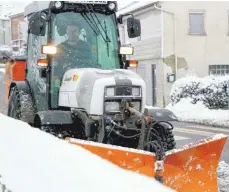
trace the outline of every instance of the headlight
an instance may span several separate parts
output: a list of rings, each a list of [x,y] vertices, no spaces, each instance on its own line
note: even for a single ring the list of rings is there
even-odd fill
[[[112,11],[116,9],[116,3],[112,2],[111,1],[108,5],[109,10]]]
[[[106,91],[106,96],[115,96],[115,89],[113,88],[107,88]]]
[[[133,87],[132,90],[132,95],[135,96],[140,96],[140,88],[138,87]]]
[[[120,103],[116,102],[106,102],[105,105],[105,112],[120,112]]]
[[[57,1],[58,2],[54,2],[56,3],[54,4],[56,9],[58,9],[62,8],[63,4],[63,2]]]
[[[120,49],[120,54],[123,55],[133,55],[134,49],[135,48],[131,47],[121,46]]]
[[[54,10],[59,10],[63,8],[64,2],[62,1],[56,1],[52,2],[51,8]]]

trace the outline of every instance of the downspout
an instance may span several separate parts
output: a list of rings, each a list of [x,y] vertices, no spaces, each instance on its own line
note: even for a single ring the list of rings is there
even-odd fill
[[[175,63],[175,73],[177,79],[177,70],[178,64],[177,53],[176,38],[177,35],[175,34],[177,33],[176,30],[176,18],[174,13],[158,7],[156,6],[158,5],[154,4],[154,8],[161,11],[165,12],[172,15],[173,17],[173,23],[174,27],[173,25],[174,31],[174,47]],[[163,41],[162,43],[164,43]]]

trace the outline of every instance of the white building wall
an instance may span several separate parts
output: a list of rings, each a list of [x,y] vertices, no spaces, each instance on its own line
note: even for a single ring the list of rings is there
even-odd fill
[[[10,43],[10,20],[0,19],[0,45],[9,45]]]
[[[159,64],[161,64],[161,49],[162,45],[161,38],[162,33],[161,20],[161,15],[160,11],[154,10],[153,7],[149,7],[146,9],[144,9],[144,12],[135,12],[134,14],[137,19],[140,19],[142,32],[140,38],[128,39],[126,20],[124,24],[119,26],[120,35],[122,44],[131,44],[134,48],[134,55],[126,59],[131,59],[139,61],[139,67],[132,70],[135,71],[141,75],[145,81],[147,86],[147,105],[152,105],[153,100],[152,89],[153,84],[152,83],[152,65],[156,65],[156,91],[157,105],[162,106],[163,104],[163,67]]]
[[[178,60],[178,78],[184,76],[189,72],[193,72],[201,77],[208,75],[209,71],[209,65],[229,64],[229,37],[228,33],[229,29],[229,19],[228,15],[229,7],[229,2],[225,1],[218,2],[214,1],[208,1],[200,2],[196,1],[182,2],[167,1],[161,3],[162,8],[175,13],[176,33],[176,40],[174,37],[174,21],[172,15],[164,12],[164,34],[163,38],[164,56],[164,61],[168,63],[164,67],[164,72],[165,76],[169,72],[174,71],[174,62],[170,61],[172,57],[174,59],[175,47],[176,45]],[[204,20],[206,35],[189,35],[189,11],[205,11],[205,22]],[[165,81],[164,89],[166,97],[166,104],[169,104],[169,93],[170,93],[172,84]]]

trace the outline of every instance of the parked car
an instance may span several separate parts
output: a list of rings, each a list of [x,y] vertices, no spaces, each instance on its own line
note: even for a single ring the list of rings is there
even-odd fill
[[[167,121],[169,122],[174,121],[178,121],[178,119],[175,114],[171,111],[167,109],[163,108],[156,107],[152,107],[146,106],[145,110],[145,114],[149,115],[153,117],[158,121]]]

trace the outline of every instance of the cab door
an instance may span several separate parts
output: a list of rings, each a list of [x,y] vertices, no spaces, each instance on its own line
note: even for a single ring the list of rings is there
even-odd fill
[[[27,79],[29,83],[32,90],[33,96],[35,100],[37,111],[41,111],[49,109],[48,108],[48,102],[46,89],[47,85],[46,75],[45,70],[46,72],[46,68],[39,65],[39,62],[47,59],[47,56],[41,53],[41,49],[42,45],[46,45],[47,43],[47,29],[46,32],[45,36],[41,36],[35,35],[31,33],[28,34],[28,49],[27,70]]]

